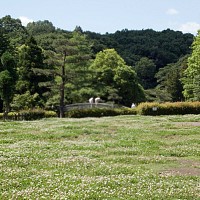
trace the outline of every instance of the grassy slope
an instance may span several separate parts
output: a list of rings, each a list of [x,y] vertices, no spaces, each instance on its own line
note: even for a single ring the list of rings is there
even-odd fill
[[[192,199],[200,199],[200,127],[198,123],[200,120],[200,116],[196,115],[187,115],[185,116],[163,116],[159,117],[141,116],[125,116],[98,118],[72,119],[47,119],[28,122],[24,121],[18,122],[0,122],[0,199],[160,199]]]

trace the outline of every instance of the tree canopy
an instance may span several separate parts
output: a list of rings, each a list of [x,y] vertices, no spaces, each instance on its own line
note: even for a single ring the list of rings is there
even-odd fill
[[[94,70],[95,76],[93,83],[95,89],[97,94],[101,96],[107,100],[111,100],[130,107],[133,102],[137,103],[145,100],[143,90],[141,86],[137,80],[137,76],[134,70],[129,66],[127,66],[125,62],[118,54],[114,49],[107,49],[98,53],[92,65],[91,64],[91,69]]]
[[[200,101],[200,95],[199,91],[200,81],[200,31],[199,31],[193,42],[192,47],[192,53],[190,57],[189,55],[188,62],[188,67],[185,71],[184,74],[184,78],[183,76],[182,81],[184,85],[184,91],[183,93],[186,99],[186,100],[195,101]]]
[[[12,101],[14,95],[16,80],[17,80],[16,67],[16,63],[14,58],[9,52],[5,52],[1,57],[1,61],[2,67],[0,71],[0,96],[3,101],[4,110],[5,112],[9,112],[10,110],[10,104]]]
[[[36,107],[48,108],[52,106],[60,108],[69,103],[86,102],[91,96],[99,96],[106,101],[110,101],[130,107],[132,103],[138,103],[144,101],[177,101],[186,99],[189,100],[199,100],[199,35],[194,39],[194,35],[171,30],[155,31],[151,29],[143,30],[124,30],[113,33],[101,34],[83,30],[80,26],[76,26],[73,31],[64,30],[57,28],[48,20],[33,22],[24,27],[19,19],[15,19],[8,15],[0,19],[0,89],[0,110],[4,105],[4,109],[11,109],[15,110]],[[189,55],[188,66],[186,60]],[[182,93],[184,89],[184,98]]]
[[[166,66],[167,64],[177,62],[179,58],[191,52],[190,47],[193,41],[193,35],[188,33],[189,34],[184,34],[179,31],[174,31],[169,29],[161,31],[162,32],[155,31],[151,29],[143,30],[128,30],[127,29],[120,31],[116,31],[115,33],[102,35],[97,33],[89,32],[89,31],[85,33],[94,41],[95,45],[94,49],[95,53],[106,48],[114,48],[125,61],[129,66],[134,66],[136,62],[138,62],[142,57],[146,57],[153,60],[155,64],[157,69]]]

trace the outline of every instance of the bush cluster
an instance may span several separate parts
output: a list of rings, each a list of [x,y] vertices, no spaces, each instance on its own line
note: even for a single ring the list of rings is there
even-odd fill
[[[172,103],[142,103],[138,105],[137,109],[137,113],[143,115],[175,115],[194,114],[200,114],[200,102],[176,102]]]
[[[135,109],[125,108],[108,109],[108,108],[96,108],[92,109],[82,109],[80,110],[76,109],[69,111],[65,113],[65,117],[79,118],[86,117],[99,117],[108,116],[127,115],[133,115],[137,114]],[[56,112],[52,111],[47,111],[39,109],[34,109],[32,110],[23,110],[19,112],[9,112],[5,119],[5,117],[6,116],[2,113],[0,113],[0,119],[3,120],[3,119],[12,120],[35,120],[45,118],[56,117],[58,116]]]
[[[109,116],[126,115],[133,115],[137,114],[135,109],[123,108],[112,109],[104,108],[96,108],[92,109],[88,109],[76,110],[72,110],[68,112],[66,112],[66,117],[78,118],[85,117],[98,117]]]
[[[52,111],[47,111],[40,109],[34,109],[30,110],[23,110],[19,112],[9,112],[6,117],[4,113],[0,113],[0,118],[1,120],[5,119],[10,120],[35,120],[44,118],[57,117],[57,116],[56,112]]]
[[[136,108],[113,108],[115,109],[109,108],[103,108],[83,109],[79,110],[77,109],[71,110],[65,113],[65,117],[77,118],[90,117],[116,116],[119,115],[137,115],[135,114],[144,115],[174,115],[195,114],[200,114],[200,102],[176,102],[174,103],[143,103],[139,104]],[[56,112],[52,111],[47,111],[39,109],[35,109],[31,110],[25,110],[18,112],[9,112],[7,116],[6,115],[6,119],[11,120],[35,120],[45,118],[56,117],[58,116]],[[1,120],[5,119],[5,115],[2,113],[0,113],[0,120]]]

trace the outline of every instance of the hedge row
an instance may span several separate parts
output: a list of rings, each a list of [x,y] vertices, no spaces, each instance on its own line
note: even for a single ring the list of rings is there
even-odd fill
[[[200,102],[177,102],[173,103],[142,103],[138,105],[137,109],[137,113],[141,115],[176,115],[195,114],[200,114]]]
[[[126,115],[133,115],[137,114],[137,113],[135,109],[124,108],[112,109],[104,108],[106,109],[99,108],[95,108],[93,109],[88,109],[76,110],[72,110],[70,111],[65,113],[65,117],[79,118],[86,117],[98,117],[109,116]]]
[[[134,115],[138,114],[143,115],[174,115],[195,114],[200,114],[200,102],[178,102],[174,103],[142,103],[137,106],[137,108],[118,108],[112,109],[104,108],[85,109],[79,110],[72,110],[65,113],[65,117],[79,118],[86,117],[100,117],[107,116],[128,115]],[[8,113],[7,117],[2,113],[0,113],[0,120],[6,119],[13,120],[35,120],[43,118],[56,117],[57,117],[57,113],[53,111],[48,111],[37,109],[33,110],[29,110],[21,111],[19,113],[13,112]]]
[[[92,109],[88,109],[76,110],[72,110],[68,112],[65,113],[65,117],[79,118],[86,117],[99,117],[108,116],[127,115],[133,115],[137,114],[135,109],[123,108],[119,109],[111,109],[96,108]],[[4,115],[6,114],[0,113],[0,119],[2,120],[6,119],[7,120],[35,120],[44,118],[57,117],[57,113],[53,111],[46,111],[38,109],[34,109],[36,110],[26,110],[18,112],[19,113],[13,112],[9,112],[7,116]]]
[[[39,109],[35,109],[33,110],[26,110],[18,112],[9,112],[6,116],[4,113],[0,113],[0,120],[5,120],[3,119],[10,120],[35,120],[44,118],[57,117],[57,116],[56,112],[52,111],[47,111]]]
[[[143,103],[139,104],[136,108],[128,108],[108,109],[97,109],[77,110],[73,110],[66,113],[66,117],[78,117],[76,118],[85,117],[97,117],[106,116],[127,115],[137,115],[135,114],[144,115],[175,115],[196,114],[200,114],[200,102],[173,102],[165,103]]]

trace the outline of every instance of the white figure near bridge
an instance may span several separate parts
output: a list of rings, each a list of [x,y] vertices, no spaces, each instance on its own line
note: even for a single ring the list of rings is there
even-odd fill
[[[94,103],[94,98],[92,96],[89,100],[89,103],[92,104]]]
[[[97,107],[98,103],[100,105],[99,103],[103,103],[103,100],[99,97],[93,98],[95,97],[92,97],[88,100],[91,108],[96,107]]]
[[[136,106],[136,104],[132,103],[131,108],[135,108]]]
[[[95,104],[101,103],[102,101],[103,100],[99,97],[96,97],[98,98],[95,98]]]
[[[96,104],[104,102],[103,101],[100,97],[96,97],[96,98],[91,97],[89,100],[90,105],[91,104],[95,104],[94,103]]]

